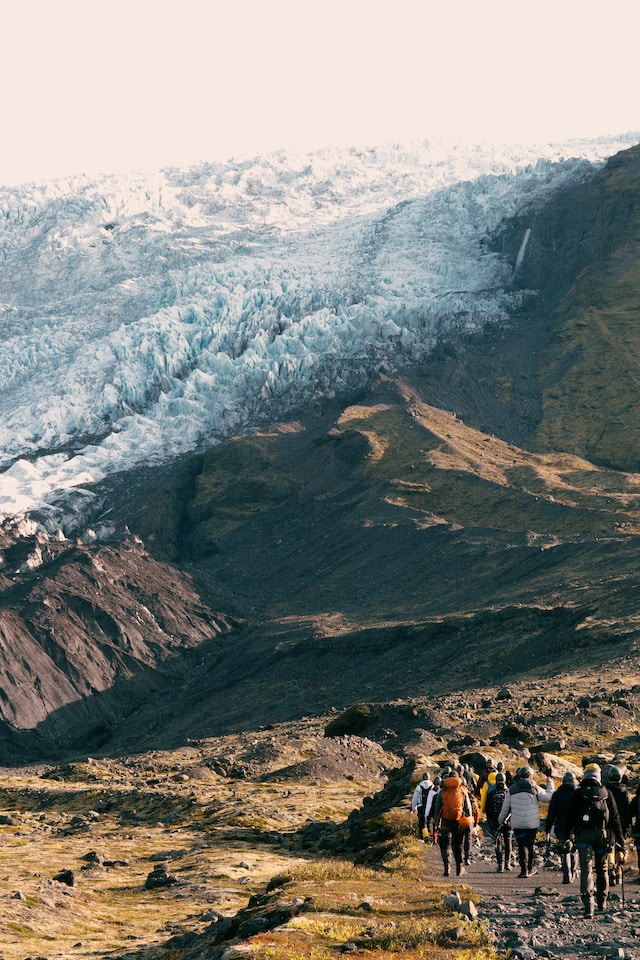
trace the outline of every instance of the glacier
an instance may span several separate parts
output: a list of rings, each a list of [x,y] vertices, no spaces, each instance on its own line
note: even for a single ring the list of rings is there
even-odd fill
[[[429,141],[356,149],[330,149],[304,154],[283,153],[124,176],[82,177],[0,189],[0,520],[42,511],[68,532],[79,512],[72,502],[92,497],[91,484],[144,463],[159,463],[285,415],[297,405],[355,388],[377,373],[425,356],[442,335],[506,321],[516,295],[508,288],[513,270],[485,242],[505,219],[541,205],[558,187],[587,177],[610,156],[640,139],[634,134],[536,147],[449,144]]]

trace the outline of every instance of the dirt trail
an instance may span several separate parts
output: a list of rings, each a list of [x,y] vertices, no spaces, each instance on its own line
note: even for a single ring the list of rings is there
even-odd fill
[[[558,860],[552,856],[546,861],[541,850],[536,861],[537,873],[530,878],[519,879],[519,868],[503,873],[497,873],[492,844],[483,838],[480,847],[473,847],[472,860],[463,876],[450,878],[452,891],[466,883],[480,894],[479,919],[487,920],[498,947],[502,950],[510,949],[515,957],[530,960],[537,958],[572,960],[589,957],[616,957],[620,960],[640,960],[640,887],[637,868],[625,868],[624,905],[621,886],[610,887],[607,909],[590,920],[584,919],[578,881],[564,886]],[[438,848],[428,845],[426,849],[426,864],[430,876],[442,876],[442,862]]]

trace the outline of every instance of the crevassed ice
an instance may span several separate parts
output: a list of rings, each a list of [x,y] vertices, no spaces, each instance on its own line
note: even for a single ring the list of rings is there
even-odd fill
[[[142,462],[159,461],[244,429],[317,393],[335,392],[366,379],[382,362],[389,367],[428,352],[439,335],[454,327],[472,330],[503,319],[511,301],[505,287],[511,269],[480,242],[506,218],[543,201],[553,189],[584,176],[613,153],[638,140],[637,133],[621,137],[535,148],[459,147],[431,142],[364,150],[331,150],[303,155],[276,154],[255,159],[166,170],[147,176],[64,180],[0,191],[0,514],[13,515],[51,504],[66,492]]]

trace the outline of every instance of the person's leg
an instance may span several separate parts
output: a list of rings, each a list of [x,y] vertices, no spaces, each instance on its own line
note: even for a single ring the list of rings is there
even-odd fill
[[[604,910],[607,904],[609,885],[609,858],[607,850],[594,851],[594,855],[596,878],[596,892],[597,906],[598,910]]]
[[[503,872],[504,856],[504,836],[500,828],[495,835],[495,852],[498,872]]]
[[[519,877],[522,878],[527,876],[527,851],[526,847],[527,839],[527,834],[526,830],[515,830],[514,835],[517,846],[517,854],[520,867],[520,872]]]
[[[453,856],[456,867],[456,875],[460,875],[464,873],[463,861],[464,831],[460,830],[454,830],[452,833],[452,846]]]
[[[594,856],[593,848],[588,845],[580,845],[578,849],[580,872],[580,893],[584,908],[585,917],[593,917],[594,913],[594,888],[592,867]]]
[[[512,831],[506,824],[502,829],[504,838],[505,852],[505,870],[509,872],[512,868]]]
[[[449,851],[451,844],[451,831],[445,827],[441,827],[438,839],[444,870],[444,875],[445,877],[449,876],[450,870],[450,860]]]
[[[537,871],[534,865],[535,849],[535,842],[537,831],[536,829],[527,830],[527,874],[531,875]]]

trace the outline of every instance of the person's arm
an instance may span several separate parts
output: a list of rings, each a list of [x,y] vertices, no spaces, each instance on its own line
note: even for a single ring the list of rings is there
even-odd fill
[[[617,844],[621,847],[624,847],[624,835],[617,806],[615,800],[609,791],[607,791],[607,803],[609,811],[609,824]]]
[[[550,776],[547,779],[546,788],[544,791],[542,787],[538,786],[538,800],[541,802],[550,802],[551,799],[555,791],[555,783]]]
[[[509,815],[511,811],[511,794],[507,790],[502,806],[499,816],[499,823],[501,827]]]

